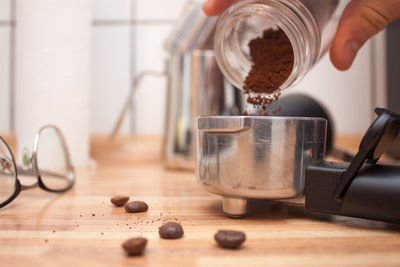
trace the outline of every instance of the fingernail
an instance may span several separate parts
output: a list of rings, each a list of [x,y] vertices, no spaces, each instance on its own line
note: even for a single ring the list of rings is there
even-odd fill
[[[361,46],[360,43],[354,40],[350,40],[346,42],[343,53],[344,57],[343,59],[347,66],[350,66],[352,63],[357,53]]]
[[[213,3],[213,0],[207,0],[205,1],[204,1],[202,6],[204,11],[207,13],[209,12],[209,10]]]

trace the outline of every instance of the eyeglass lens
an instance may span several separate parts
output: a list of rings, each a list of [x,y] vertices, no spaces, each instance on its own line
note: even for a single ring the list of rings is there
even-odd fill
[[[21,167],[17,167],[18,177],[19,180],[23,186],[30,187],[36,184],[38,180],[37,179],[32,168],[31,159],[31,154],[29,149],[25,148],[22,152],[22,154]]]
[[[2,138],[0,138],[0,202],[6,201],[13,194],[15,190],[16,178],[16,169],[11,152],[6,144]]]
[[[71,169],[69,165],[67,148],[66,147],[65,142],[60,132],[50,126],[41,130],[37,148],[37,165],[39,173],[43,182],[46,187],[52,190],[62,190],[70,186],[71,180]]]

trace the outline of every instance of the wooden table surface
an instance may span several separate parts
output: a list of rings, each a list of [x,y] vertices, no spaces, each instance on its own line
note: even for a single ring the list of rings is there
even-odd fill
[[[0,210],[0,265],[5,266],[148,266],[400,266],[400,226],[381,222],[333,216],[310,215],[300,206],[284,204],[272,204],[262,201],[251,202],[252,212],[244,219],[229,219],[221,212],[221,197],[209,194],[196,185],[194,173],[173,171],[164,169],[160,155],[161,139],[156,137],[127,137],[120,137],[112,143],[103,137],[94,137],[92,143],[92,156],[97,162],[97,167],[87,170],[77,170],[77,180],[73,189],[63,194],[53,194],[37,188],[23,192],[8,206]],[[229,229],[245,231],[248,239],[240,250],[225,250],[216,246],[213,236],[218,229]],[[124,213],[124,209],[111,206],[109,198],[118,194],[128,194],[132,199],[146,201],[149,206],[148,212],[137,214]],[[120,247],[125,239],[138,236],[148,237],[148,246],[143,256],[127,257]],[[164,221],[179,221],[185,230],[184,238],[177,240],[163,240],[158,237],[158,228]],[[356,148],[359,138],[342,138],[339,144],[350,149]]]

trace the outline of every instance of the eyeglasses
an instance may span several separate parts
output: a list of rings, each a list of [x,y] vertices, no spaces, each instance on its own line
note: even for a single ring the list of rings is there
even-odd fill
[[[32,154],[25,148],[23,155],[23,166],[17,166],[15,162],[14,156],[5,140],[0,135],[0,208],[5,206],[17,197],[22,190],[32,188],[37,185],[44,190],[52,192],[62,192],[66,191],[72,187],[75,180],[75,176],[68,149],[66,142],[62,133],[55,125],[45,125],[36,133]],[[36,183],[29,185],[23,185],[18,178],[18,174],[37,177]]]

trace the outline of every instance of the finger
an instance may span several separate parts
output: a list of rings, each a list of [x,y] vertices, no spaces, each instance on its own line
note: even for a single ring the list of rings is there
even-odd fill
[[[338,28],[331,48],[330,55],[333,65],[340,70],[345,70],[350,67],[358,51],[369,38],[385,28],[388,24],[400,16],[400,0],[352,0],[345,9],[340,20]]]
[[[234,0],[206,0],[203,4],[203,9],[205,13],[209,16],[216,16],[221,14],[222,13],[236,1]]]

